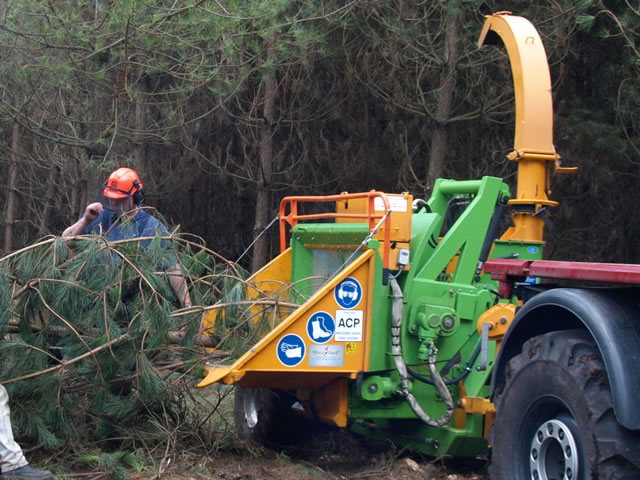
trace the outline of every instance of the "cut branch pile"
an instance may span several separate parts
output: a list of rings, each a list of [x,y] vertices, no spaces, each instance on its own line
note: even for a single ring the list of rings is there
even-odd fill
[[[221,394],[210,389],[208,396],[217,396],[213,403],[202,403],[202,394],[193,388],[202,375],[202,362],[229,359],[236,349],[246,349],[245,341],[254,342],[260,337],[250,330],[255,328],[256,304],[263,311],[270,309],[269,300],[249,301],[245,300],[245,272],[193,239],[173,234],[165,237],[109,242],[101,236],[51,237],[0,259],[0,383],[6,386],[10,396],[14,431],[21,443],[38,445],[43,453],[93,462],[117,477],[119,462],[112,462],[114,452],[137,452],[142,448],[149,455],[171,456],[169,447],[196,441],[202,446],[215,444],[205,422],[214,414]],[[167,278],[167,270],[178,262],[189,286],[193,307],[181,308]],[[209,310],[217,310],[215,326],[203,333],[202,316]],[[124,454],[115,456],[128,465],[121,474],[133,465]]]

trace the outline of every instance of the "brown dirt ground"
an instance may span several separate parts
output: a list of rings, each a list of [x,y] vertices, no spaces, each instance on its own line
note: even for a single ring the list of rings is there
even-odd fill
[[[141,474],[130,478],[137,480],[153,478],[171,480],[252,480],[271,479],[286,480],[355,479],[430,480],[485,480],[486,462],[482,459],[452,460],[436,459],[409,452],[399,452],[391,446],[365,445],[361,438],[346,431],[333,431],[316,434],[310,445],[299,445],[296,450],[278,451],[259,445],[245,443],[235,440],[231,446],[217,452],[214,458],[201,458],[185,456],[170,463],[152,476]]]

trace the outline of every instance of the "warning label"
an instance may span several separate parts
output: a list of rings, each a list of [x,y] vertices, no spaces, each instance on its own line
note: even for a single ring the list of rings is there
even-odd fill
[[[334,339],[335,341],[344,342],[362,342],[363,322],[363,310],[336,310],[336,321]]]
[[[406,212],[408,207],[408,203],[406,198],[402,196],[395,196],[387,195],[391,211]],[[374,200],[374,207],[376,211],[384,211],[384,200],[380,197],[376,197]]]

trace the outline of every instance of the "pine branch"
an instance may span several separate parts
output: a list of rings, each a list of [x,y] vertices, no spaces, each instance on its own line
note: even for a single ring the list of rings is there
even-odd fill
[[[191,238],[184,239],[175,230],[169,235],[110,242],[101,236],[55,237],[44,240],[0,260],[0,380],[7,385],[16,412],[14,426],[22,435],[43,444],[48,449],[71,443],[79,450],[103,438],[124,448],[135,444],[146,431],[145,441],[152,443],[166,431],[174,431],[189,410],[183,402],[201,375],[205,359],[228,360],[234,355],[232,351],[258,339],[264,325],[275,322],[282,310],[298,308],[288,297],[298,297],[287,284],[269,296],[246,281],[246,272]],[[167,278],[167,265],[178,265],[187,282],[194,307],[175,309],[177,300]],[[211,318],[204,332],[202,320],[208,313]],[[194,415],[192,430],[203,421]]]
[[[201,347],[214,348],[218,347],[218,343],[209,336],[202,334],[197,334],[193,339],[194,344]],[[179,344],[185,337],[186,333],[181,331],[168,331],[168,338],[171,344]],[[8,328],[9,333],[19,333],[18,321],[12,320],[8,322],[9,330]],[[66,332],[65,327],[47,327],[52,332],[58,334],[62,334]],[[33,332],[37,332],[42,331],[42,327],[34,325],[29,326]],[[26,347],[33,348],[50,357],[55,358],[45,351],[29,345],[25,345]]]
[[[102,374],[99,362],[95,356],[92,352],[89,346],[79,333],[65,318],[60,315],[52,308],[48,304],[42,295],[40,290],[33,288],[37,293],[46,309],[56,316],[60,320],[73,332],[80,341],[87,349],[94,359],[96,366],[101,377],[102,377]]]
[[[61,361],[60,365],[44,370],[27,375],[22,376],[3,381],[0,381],[0,384],[6,385],[24,380],[35,378],[39,376],[49,374],[65,368],[78,362],[100,351],[128,338],[128,334],[124,334],[109,342],[87,352],[77,357],[67,361],[63,360]]]

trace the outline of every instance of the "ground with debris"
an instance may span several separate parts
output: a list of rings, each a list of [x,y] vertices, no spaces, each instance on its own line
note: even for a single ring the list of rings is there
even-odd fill
[[[173,465],[169,464],[163,472],[156,472],[153,478],[176,480],[192,479],[197,480],[211,479],[220,480],[250,480],[273,479],[283,480],[356,479],[429,480],[485,480],[486,461],[482,459],[436,459],[411,452],[398,450],[391,445],[377,445],[373,447],[365,444],[361,438],[344,431],[320,432],[310,445],[299,445],[296,450],[280,451],[253,444],[249,444],[237,441],[232,445],[218,452],[215,458],[199,458],[188,456],[174,460]],[[149,475],[141,474],[130,478],[137,480],[147,479]]]

